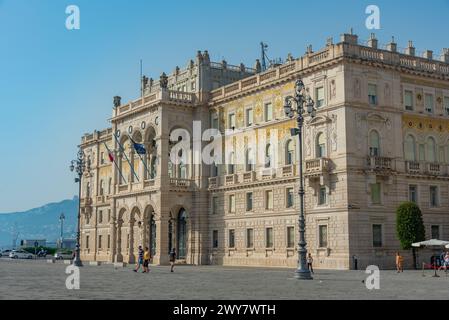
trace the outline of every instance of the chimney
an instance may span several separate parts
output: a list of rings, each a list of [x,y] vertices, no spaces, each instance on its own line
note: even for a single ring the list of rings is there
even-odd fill
[[[261,64],[259,59],[256,59],[256,60],[254,67],[255,71],[256,69],[256,73],[260,73],[261,71]]]
[[[447,63],[449,63],[449,48],[443,48],[443,52],[441,57],[441,61]]]
[[[341,42],[347,43],[350,44],[357,45],[358,43],[358,36],[354,34],[352,28],[351,29],[349,34],[346,33],[341,35]]]
[[[376,38],[374,33],[371,33],[370,38],[368,41],[368,46],[374,49],[377,49],[378,47],[378,40]]]
[[[411,56],[415,56],[415,47],[413,47],[413,42],[411,41],[408,42],[408,47],[406,48],[405,53]]]
[[[426,50],[424,53],[423,57],[428,59],[431,60],[433,59],[433,51],[430,50]]]
[[[306,49],[306,54],[312,54],[313,52],[313,50],[312,45],[308,45]]]
[[[393,36],[391,41],[387,46],[387,50],[391,52],[397,52],[397,43],[395,43],[395,40]]]
[[[328,37],[326,42],[326,46],[332,46],[333,44],[333,37]]]

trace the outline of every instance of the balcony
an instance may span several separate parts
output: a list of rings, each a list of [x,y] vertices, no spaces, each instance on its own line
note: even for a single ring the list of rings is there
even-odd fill
[[[209,188],[217,188],[218,186],[218,177],[210,177],[209,180]]]
[[[147,179],[149,180],[144,180],[144,188],[152,187],[156,184],[155,183],[154,179]]]
[[[275,169],[271,168],[267,168],[269,169],[264,169],[262,172],[262,180],[269,180],[275,178],[276,174],[276,173]]]
[[[256,172],[254,171],[250,171],[243,173],[243,182],[246,183],[252,182],[256,181]]]
[[[436,176],[443,175],[443,166],[438,163],[427,163],[426,172],[430,175]]]
[[[317,158],[319,159],[307,160],[305,162],[305,171],[304,175],[307,177],[318,177],[328,173],[330,169],[330,163],[329,159],[325,158]]]
[[[412,161],[407,161],[406,164],[406,169],[407,173],[414,174],[420,174],[421,172],[421,166],[420,162]]]
[[[187,189],[191,187],[193,184],[193,180],[187,179],[174,178],[170,178],[170,186],[179,188],[183,188]]]
[[[389,172],[389,171],[393,170],[393,162],[391,158],[385,157],[373,156],[369,156],[367,159],[367,165],[370,170],[377,171],[385,171]]]
[[[295,166],[293,165],[282,166],[281,171],[282,177],[291,177],[295,175],[296,173]]]
[[[226,175],[225,178],[225,184],[226,186],[231,185],[237,184],[238,182],[238,175],[236,174],[229,174],[231,175]]]
[[[92,198],[88,197],[86,198],[82,198],[81,201],[81,206],[88,206],[92,205]]]

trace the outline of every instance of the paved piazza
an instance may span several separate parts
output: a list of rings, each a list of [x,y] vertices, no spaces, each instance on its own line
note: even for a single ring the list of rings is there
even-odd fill
[[[440,272],[441,278],[431,278],[432,271],[426,271],[424,278],[421,271],[407,271],[401,274],[391,271],[381,271],[380,290],[368,291],[362,281],[368,276],[362,271],[317,271],[314,281],[299,281],[293,278],[293,270],[279,269],[208,266],[178,266],[175,273],[170,273],[168,267],[152,267],[150,274],[133,273],[131,266],[116,269],[113,265],[86,266],[81,269],[81,290],[67,290],[65,286],[66,275],[64,270],[67,266],[61,263],[49,264],[44,261],[12,261],[8,259],[0,259],[0,299],[154,299],[169,300],[182,299],[214,299],[221,300],[236,299],[240,300],[257,299],[373,299],[449,299],[449,277]]]

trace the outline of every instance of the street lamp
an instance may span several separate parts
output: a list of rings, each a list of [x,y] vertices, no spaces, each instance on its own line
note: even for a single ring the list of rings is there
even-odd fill
[[[65,218],[65,217],[64,213],[61,213],[59,219],[61,224],[60,241],[60,247],[62,250],[63,246],[63,225]]]
[[[80,257],[80,227],[81,205],[81,187],[82,177],[85,172],[90,173],[90,162],[89,158],[86,162],[84,153],[80,148],[77,155],[77,159],[71,161],[70,167],[70,171],[75,171],[78,176],[75,179],[75,183],[79,183],[79,193],[78,214],[78,218],[77,235],[76,242],[75,257],[73,263],[76,266],[81,267],[82,263]]]
[[[314,102],[310,96],[304,91],[305,87],[303,81],[300,79],[296,81],[295,88],[295,95],[286,97],[285,99],[284,112],[289,118],[293,118],[296,113],[297,128],[291,129],[292,136],[298,135],[299,139],[299,168],[300,184],[299,188],[300,204],[300,213],[298,223],[299,227],[298,268],[295,272],[295,278],[303,280],[311,280],[313,279],[306,263],[307,255],[305,236],[304,196],[303,165],[302,142],[302,131],[304,123],[304,114],[306,113],[313,118],[315,115],[316,110],[314,107]],[[293,106],[293,102],[295,102],[296,107]]]

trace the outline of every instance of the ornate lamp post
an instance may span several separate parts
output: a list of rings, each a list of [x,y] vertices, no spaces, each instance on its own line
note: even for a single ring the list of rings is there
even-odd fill
[[[77,159],[71,161],[70,170],[76,172],[78,176],[74,182],[79,184],[79,195],[78,216],[77,237],[76,242],[75,257],[73,263],[76,266],[81,267],[82,263],[80,257],[80,227],[81,205],[81,187],[82,177],[85,172],[90,173],[90,160],[86,161],[84,153],[80,148],[77,155]]]
[[[65,217],[64,213],[61,213],[59,219],[61,224],[60,241],[60,247],[62,250],[63,246],[63,225],[65,218]]]
[[[299,139],[299,168],[300,184],[299,188],[300,204],[300,213],[298,223],[299,229],[298,268],[295,272],[295,278],[303,280],[309,280],[313,279],[306,263],[307,255],[305,236],[304,196],[303,165],[302,138],[305,112],[312,117],[315,117],[316,110],[314,107],[314,102],[310,96],[305,91],[305,87],[303,81],[300,79],[296,81],[295,90],[295,95],[286,97],[285,100],[284,111],[287,117],[293,118],[296,113],[297,128],[291,129],[291,136],[298,135]],[[295,103],[296,107],[293,107],[293,102]]]

